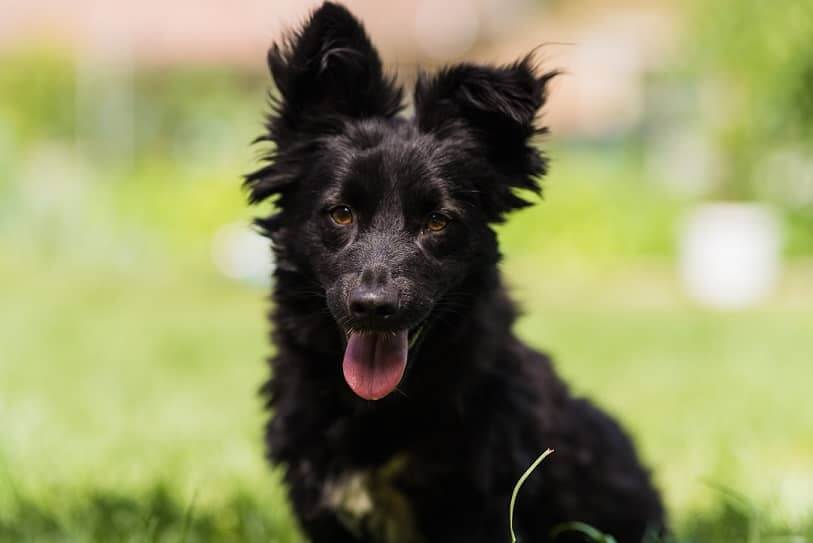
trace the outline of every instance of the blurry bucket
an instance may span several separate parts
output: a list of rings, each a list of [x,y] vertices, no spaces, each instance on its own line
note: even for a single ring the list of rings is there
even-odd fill
[[[767,206],[754,203],[710,203],[698,206],[684,219],[680,234],[680,271],[683,283],[689,295],[703,305],[725,309],[741,308],[756,304],[765,299],[774,290],[780,271],[780,252],[781,246],[779,222],[775,213]]]

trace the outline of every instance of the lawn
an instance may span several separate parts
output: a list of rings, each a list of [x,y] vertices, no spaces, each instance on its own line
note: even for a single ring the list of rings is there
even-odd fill
[[[0,316],[0,541],[297,541],[276,474],[262,461],[261,430],[263,419],[256,390],[264,376],[263,358],[270,350],[265,341],[264,291],[219,278],[201,258],[110,267],[5,257],[0,260],[4,310]],[[527,314],[519,324],[519,333],[533,344],[550,350],[577,391],[590,395],[619,415],[632,429],[668,500],[682,535],[688,540],[706,533],[702,541],[746,537],[754,508],[772,524],[762,530],[767,534],[812,532],[808,514],[813,500],[813,420],[807,379],[813,344],[813,308],[797,299],[809,295],[802,280],[763,309],[725,315],[696,309],[676,295],[669,269],[657,267],[578,279],[554,273],[546,280],[539,264],[510,254],[505,266],[516,297],[522,299]],[[801,266],[789,273],[804,276],[812,271]]]

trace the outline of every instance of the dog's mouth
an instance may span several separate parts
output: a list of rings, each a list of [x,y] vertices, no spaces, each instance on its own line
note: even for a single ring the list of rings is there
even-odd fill
[[[416,345],[423,330],[423,323],[411,329],[388,331],[358,331],[354,330],[347,332],[347,342],[342,367],[345,380],[356,395],[367,400],[377,400],[385,397],[395,390],[402,379],[406,369],[409,351]]]

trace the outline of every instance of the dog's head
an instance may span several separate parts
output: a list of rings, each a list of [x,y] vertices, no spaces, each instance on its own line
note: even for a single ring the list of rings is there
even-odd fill
[[[530,139],[542,131],[533,120],[546,98],[546,85],[555,73],[538,74],[530,58],[502,67],[459,64],[419,78],[414,91],[414,118],[400,117],[402,90],[383,73],[380,58],[360,23],[344,7],[327,2],[314,12],[303,28],[269,50],[268,63],[278,91],[263,139],[275,145],[267,165],[246,177],[252,203],[277,195],[277,212],[259,222],[274,243],[279,267],[309,275],[325,293],[326,305],[347,339],[343,365],[344,378],[358,396],[376,400],[389,394],[401,380],[409,354],[427,322],[448,294],[475,270],[494,265],[498,258],[496,238],[490,225],[503,220],[506,212],[529,205],[514,190],[539,191],[536,179],[545,172],[546,162]]]

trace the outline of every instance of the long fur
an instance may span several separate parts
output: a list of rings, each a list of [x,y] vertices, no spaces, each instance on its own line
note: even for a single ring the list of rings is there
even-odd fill
[[[271,240],[276,257],[271,318],[276,352],[270,362],[271,376],[262,391],[271,415],[266,430],[268,458],[283,467],[291,502],[305,533],[315,543],[499,542],[508,539],[508,502],[513,485],[532,460],[547,447],[557,451],[524,486],[514,522],[522,542],[548,541],[555,527],[571,520],[588,523],[626,543],[665,529],[662,504],[628,437],[614,420],[585,400],[574,397],[555,373],[548,357],[525,346],[511,331],[517,313],[507,296],[498,271],[499,251],[492,225],[528,203],[515,189],[537,190],[548,165],[532,138],[545,130],[535,122],[555,72],[540,73],[530,57],[508,66],[455,65],[419,78],[414,91],[415,118],[401,118],[402,90],[382,72],[381,62],[361,24],[342,6],[325,2],[302,27],[269,52],[268,63],[278,91],[261,140],[273,144],[263,166],[245,179],[252,203],[275,197],[277,209],[257,222]],[[372,403],[355,396],[342,377],[341,365],[346,331],[357,325],[345,302],[363,270],[375,265],[398,282],[403,309],[394,318],[403,329],[422,322],[423,335],[409,357],[406,375],[392,395]],[[333,198],[354,200],[359,223],[343,230],[330,222],[323,208]],[[455,216],[442,234],[428,234],[416,225],[427,201]]]

